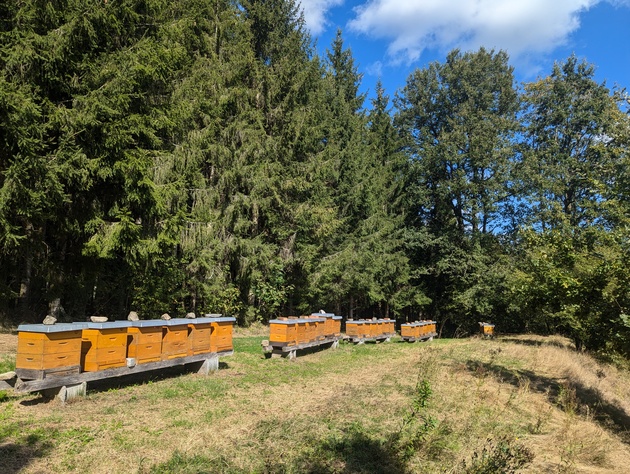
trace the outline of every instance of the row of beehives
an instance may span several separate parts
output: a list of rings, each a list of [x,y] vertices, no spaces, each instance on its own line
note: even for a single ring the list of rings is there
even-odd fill
[[[341,316],[337,316],[331,313],[317,313],[309,316],[280,318],[270,321],[270,332],[269,345],[279,347],[290,347],[316,343],[318,341],[327,341],[333,338],[341,336]],[[386,339],[396,335],[395,320],[387,318],[383,319],[373,319],[365,320],[347,320],[345,326],[345,333],[347,337],[355,341],[362,340]],[[401,325],[401,336],[410,340],[418,340],[427,339],[436,335],[436,321],[421,321]]]
[[[346,334],[349,338],[358,339],[384,339],[395,335],[395,321],[391,319],[388,318],[384,319],[352,320],[346,321]]]
[[[130,362],[137,364],[156,362],[207,353],[218,353],[232,350],[232,329],[236,318],[226,317],[205,317],[193,319],[185,319],[126,321],[115,321],[100,323],[65,323],[50,325],[37,324],[29,325],[19,325],[18,330],[18,349],[16,361],[16,371],[24,377],[30,375],[34,378],[44,378],[46,373],[73,372],[90,372],[127,366]]]
[[[401,337],[405,340],[419,340],[431,338],[437,335],[436,328],[436,321],[418,321],[413,323],[401,324]]]
[[[270,337],[269,341],[271,345],[283,347],[286,346],[296,346],[324,341],[341,336],[341,323],[342,317],[329,313],[315,313],[309,316],[293,317],[283,317],[269,321]]]

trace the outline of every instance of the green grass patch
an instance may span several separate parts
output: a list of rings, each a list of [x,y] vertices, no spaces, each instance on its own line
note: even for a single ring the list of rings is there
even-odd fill
[[[10,372],[15,370],[15,356],[12,356],[6,355],[1,357],[0,358],[0,373]]]

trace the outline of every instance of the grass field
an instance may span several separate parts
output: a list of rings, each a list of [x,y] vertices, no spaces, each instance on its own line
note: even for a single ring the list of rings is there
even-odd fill
[[[178,371],[139,379],[89,386],[87,398],[62,406],[36,395],[19,396],[0,392],[0,472],[213,473],[269,472],[306,473],[383,473],[610,472],[628,472],[630,449],[630,374],[572,351],[565,339],[530,336],[504,337],[494,340],[466,339],[410,344],[395,341],[381,344],[348,345],[303,355],[295,361],[263,358],[260,345],[264,332],[249,331],[235,337],[235,356],[222,359],[221,370],[207,377]],[[0,355],[0,364],[11,365],[12,353]]]

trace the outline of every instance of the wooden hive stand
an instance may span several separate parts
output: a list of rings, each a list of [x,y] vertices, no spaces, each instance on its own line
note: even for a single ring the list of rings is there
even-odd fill
[[[57,397],[62,403],[85,394],[87,382],[135,374],[177,366],[193,366],[198,373],[206,375],[219,368],[219,357],[233,355],[232,328],[235,318],[184,319],[174,320],[116,321],[101,323],[81,323],[45,325],[23,325],[18,328],[18,354],[16,366],[16,377],[12,382],[13,388],[17,393],[38,392]],[[212,346],[211,333],[216,323],[220,338]]]

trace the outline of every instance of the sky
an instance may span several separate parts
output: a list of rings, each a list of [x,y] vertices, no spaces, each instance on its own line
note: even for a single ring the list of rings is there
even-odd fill
[[[337,29],[341,29],[345,47],[352,51],[358,70],[363,76],[361,90],[372,98],[378,78],[382,81],[387,95],[391,98],[404,86],[408,77],[415,69],[424,67],[434,61],[444,62],[448,52],[455,48],[465,51],[477,51],[482,45],[487,49],[504,50],[508,53],[517,83],[528,82],[549,75],[554,62],[562,62],[572,54],[595,66],[595,79],[611,88],[616,85],[630,90],[630,0],[334,0],[300,0],[307,26],[316,43],[318,52],[324,55],[334,39]]]

